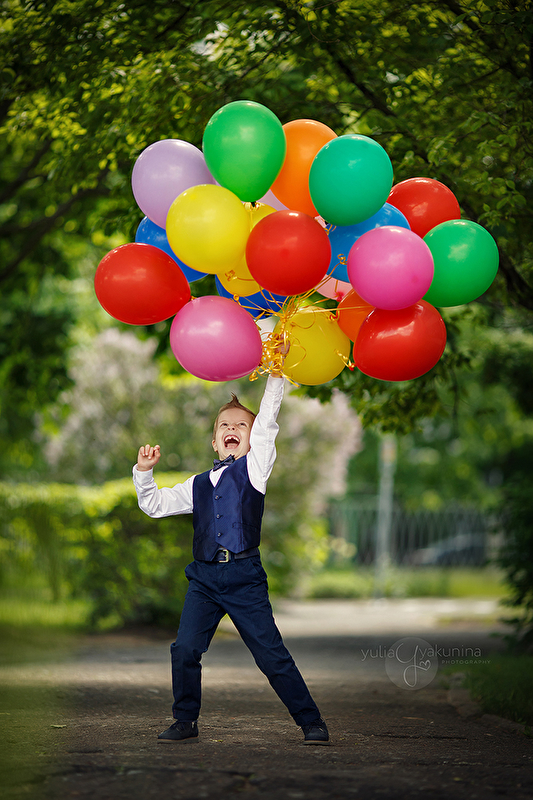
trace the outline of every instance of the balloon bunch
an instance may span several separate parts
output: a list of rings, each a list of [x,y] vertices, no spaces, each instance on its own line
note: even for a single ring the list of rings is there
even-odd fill
[[[356,134],[339,135],[319,121],[300,119],[282,125],[272,111],[257,102],[235,101],[221,107],[205,127],[202,150],[180,139],[158,140],[143,151],[133,166],[132,189],[138,206],[145,215],[136,232],[135,242],[115,248],[102,259],[95,276],[95,291],[103,308],[116,319],[135,325],[150,325],[173,317],[169,341],[175,357],[188,372],[209,381],[226,381],[279,368],[279,342],[291,343],[283,371],[294,382],[310,385],[328,382],[347,366],[381,380],[400,381],[418,378],[438,363],[446,343],[446,328],[437,307],[457,306],[478,298],[491,284],[498,269],[498,251],[492,236],[476,223],[460,219],[460,207],[453,193],[438,180],[414,177],[393,186],[393,169],[386,151],[370,137]],[[217,295],[192,298],[190,284],[210,273],[216,276]],[[274,330],[261,333],[257,320],[272,315],[276,321]],[[325,298],[337,300],[337,309],[324,308]]]

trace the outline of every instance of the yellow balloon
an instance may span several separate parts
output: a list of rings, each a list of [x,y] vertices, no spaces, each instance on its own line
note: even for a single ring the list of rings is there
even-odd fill
[[[202,184],[186,189],[174,200],[167,215],[166,230],[169,243],[175,254],[188,266],[199,271],[216,274],[237,264],[243,259],[250,228],[249,214],[235,194],[223,187],[211,184]]]
[[[305,385],[316,385],[326,383],[338,375],[345,366],[350,354],[351,342],[339,327],[335,317],[330,310],[312,306],[307,306],[300,309],[285,322],[285,329],[290,345],[283,370],[286,375],[297,383]],[[281,332],[284,323],[281,319],[273,334]]]
[[[253,278],[247,265],[245,256],[240,263],[223,271],[218,273],[218,277],[225,289],[235,295],[245,297],[261,291],[262,287]],[[266,204],[255,204],[245,203],[244,205],[249,216],[250,231],[261,219],[276,211]]]
[[[218,278],[226,290],[232,294],[241,297],[246,297],[261,291],[261,287],[253,278],[247,266],[246,260],[244,257],[240,264],[233,268],[228,269],[218,274]]]
[[[256,203],[255,205],[247,204],[246,205],[249,209],[251,220],[251,229],[262,219],[270,214],[275,213],[276,209],[272,207],[267,204]]]

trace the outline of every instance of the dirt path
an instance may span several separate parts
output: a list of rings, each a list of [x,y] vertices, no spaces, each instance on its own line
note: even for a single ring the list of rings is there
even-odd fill
[[[281,602],[275,614],[285,639],[329,725],[332,741],[329,747],[302,747],[302,736],[228,623],[223,625],[204,661],[204,699],[198,740],[174,744],[159,743],[155,736],[170,723],[169,640],[144,636],[115,636],[87,637],[67,661],[0,670],[2,681],[13,697],[33,698],[31,714],[12,704],[7,716],[7,748],[11,745],[11,766],[5,784],[6,798],[89,798],[99,800],[162,798],[231,798],[240,793],[265,800],[287,798],[318,800],[334,798],[481,798],[533,798],[533,747],[530,739],[487,720],[461,716],[450,703],[442,679],[442,663],[468,654],[487,659],[498,645],[483,619],[495,610],[491,602],[463,605],[448,601],[321,602]],[[404,681],[417,682],[423,688],[410,688]]]

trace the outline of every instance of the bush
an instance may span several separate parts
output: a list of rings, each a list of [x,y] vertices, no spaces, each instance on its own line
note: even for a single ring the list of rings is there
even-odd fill
[[[158,520],[149,518],[138,508],[137,499],[131,479],[127,478],[92,487],[63,484],[0,484],[0,589],[32,584],[38,590],[46,583],[50,600],[55,603],[63,597],[89,599],[91,608],[89,622],[92,626],[133,625],[155,625],[167,628],[177,626],[187,586],[183,568],[192,560],[192,516],[173,516]],[[264,559],[272,592],[288,592],[295,586],[295,576],[326,557],[324,549],[325,531],[318,523],[302,523],[299,505],[290,510],[283,501],[286,493],[277,490],[273,480],[263,527]],[[188,477],[180,473],[157,473],[159,487],[172,486]]]
[[[490,659],[472,663],[461,667],[461,671],[466,673],[465,687],[469,689],[472,696],[481,706],[484,713],[495,714],[530,727],[533,723],[533,695],[531,691],[531,678],[533,667],[533,661],[530,655],[513,655],[502,653],[491,655]],[[450,672],[456,671],[454,667]]]
[[[517,616],[504,620],[514,628],[514,633],[506,637],[511,649],[533,652],[533,494],[531,490],[531,476],[513,479],[505,488],[502,505],[503,511],[502,518],[505,535],[505,543],[499,555],[498,562],[506,574],[506,580],[511,590],[511,595],[503,601],[505,605],[518,610]]]
[[[73,597],[88,597],[91,602],[90,622],[95,626],[111,619],[117,624],[153,624],[176,627],[186,589],[185,566],[191,560],[192,526],[189,517],[171,517],[161,520],[151,520],[139,510],[134,489],[130,478],[93,488],[54,484],[44,485],[18,485],[0,484],[0,545],[3,555],[3,567],[0,577],[5,588],[32,579],[36,574],[46,577],[52,601],[66,593]],[[178,474],[159,475],[159,485],[172,485],[185,477]]]

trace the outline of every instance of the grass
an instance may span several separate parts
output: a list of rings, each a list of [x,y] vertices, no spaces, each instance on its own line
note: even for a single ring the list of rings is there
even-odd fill
[[[0,783],[4,798],[18,798],[31,787],[32,794],[42,780],[43,772],[54,759],[54,727],[63,727],[64,713],[64,702],[56,687],[41,683],[33,684],[27,676],[13,681],[13,666],[27,673],[29,669],[67,657],[76,646],[77,636],[86,629],[88,604],[81,601],[52,602],[46,588],[34,587],[0,592],[0,735],[3,743],[0,749]],[[8,678],[2,675],[1,667],[8,667]]]
[[[455,668],[450,668],[449,672],[458,671],[465,672],[465,686],[470,692],[471,696],[481,707],[484,712],[500,716],[527,726],[526,731],[533,726],[533,656],[505,654],[492,654],[489,659]]]
[[[392,568],[388,571],[384,586],[384,594],[388,597],[437,597],[460,598],[502,598],[506,593],[501,573],[492,567],[476,568]],[[374,593],[374,572],[372,568],[364,567],[352,567],[348,568],[327,568],[309,578],[303,589],[304,596],[309,599],[329,598],[344,599],[362,599],[372,597]]]
[[[56,658],[67,653],[74,645],[77,635],[86,630],[86,622],[90,606],[86,601],[74,600],[54,602],[50,600],[46,591],[33,589],[23,592],[5,592],[0,594],[0,664],[30,663],[36,660],[40,662]]]

